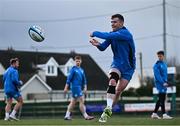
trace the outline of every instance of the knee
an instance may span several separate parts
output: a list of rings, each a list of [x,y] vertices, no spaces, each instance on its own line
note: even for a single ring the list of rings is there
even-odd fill
[[[24,104],[23,100],[19,103],[22,105]]]
[[[22,98],[21,97],[18,101],[19,104],[22,105],[24,104],[22,103],[24,103]]]
[[[84,103],[79,103],[79,107],[84,107]]]
[[[12,106],[12,103],[7,102],[6,105],[7,106]]]
[[[71,106],[75,106],[75,102],[71,102],[70,105]]]
[[[119,79],[119,75],[115,72],[111,72],[110,75],[109,80],[109,84],[113,86],[117,86],[116,85]]]
[[[117,82],[116,84],[116,80],[112,79],[109,80],[109,85],[114,86],[116,86]]]

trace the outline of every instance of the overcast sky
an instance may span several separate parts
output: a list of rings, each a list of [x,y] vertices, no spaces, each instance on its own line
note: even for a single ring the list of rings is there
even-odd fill
[[[163,31],[162,4],[162,0],[0,0],[0,49],[5,49],[11,46],[17,50],[31,50],[61,52],[70,52],[72,49],[79,53],[85,53],[91,55],[106,73],[107,72],[112,60],[112,53],[110,48],[103,52],[98,51],[97,49],[89,44],[89,33],[95,30],[104,31],[111,31],[110,18],[112,14],[119,13],[123,14],[125,18],[125,26],[130,30],[133,35],[135,40],[137,61],[137,71],[139,71],[139,52],[142,52],[143,56],[143,65],[145,73],[148,74],[146,71],[151,69],[156,60],[156,51],[163,49],[163,39],[162,35]],[[168,58],[175,56],[179,61],[180,57],[179,55],[180,43],[180,0],[166,0],[167,34],[168,32],[167,41],[167,54]],[[45,41],[38,43],[32,41],[28,35],[28,30],[31,25],[39,25],[45,30]]]

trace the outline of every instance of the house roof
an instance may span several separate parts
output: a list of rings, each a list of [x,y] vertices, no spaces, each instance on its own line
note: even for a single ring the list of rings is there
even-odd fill
[[[26,84],[21,87],[21,91],[22,90],[28,86],[36,77],[46,89],[47,88],[48,91],[51,91],[53,89],[48,85],[36,74],[28,80]]]
[[[38,73],[38,68],[35,66],[38,64],[43,64],[47,63],[50,58],[53,57],[59,65],[64,65],[70,58],[74,58],[76,55],[80,55],[81,56],[83,61],[82,63],[82,67],[85,71],[88,83],[88,89],[93,90],[106,90],[106,87],[108,82],[108,78],[107,76],[102,70],[91,57],[91,56],[87,54],[67,53],[60,53],[40,52],[22,51],[4,50],[0,50],[0,62],[5,68],[6,69],[9,65],[9,60],[12,58],[16,57],[20,59],[20,68],[19,66],[20,79],[25,83],[34,75]],[[56,77],[46,76],[46,83],[54,90],[63,90],[64,86],[66,82],[66,77],[62,72],[62,71],[58,69],[58,76]],[[0,78],[1,80],[1,76]]]

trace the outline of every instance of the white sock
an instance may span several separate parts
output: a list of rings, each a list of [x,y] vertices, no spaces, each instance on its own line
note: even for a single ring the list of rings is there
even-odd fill
[[[6,119],[7,118],[9,118],[9,113],[7,111],[5,114]]]
[[[11,114],[13,116],[17,115],[16,114],[16,111],[14,109]]]
[[[67,111],[65,117],[70,117],[71,112]]]
[[[84,106],[83,110],[84,108],[84,112],[82,114],[84,117],[85,118],[89,117],[88,116],[88,114],[86,112],[86,107]]]
[[[83,114],[84,118],[87,118],[88,116],[88,114],[86,112]]]
[[[109,98],[107,98],[107,106],[109,106],[112,110],[113,99]]]

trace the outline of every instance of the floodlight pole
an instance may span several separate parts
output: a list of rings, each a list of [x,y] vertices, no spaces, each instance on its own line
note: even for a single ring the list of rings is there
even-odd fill
[[[163,0],[163,48],[165,56],[165,61],[167,61],[167,49],[166,44],[167,46],[166,39],[166,4],[165,0]]]
[[[143,71],[143,67],[142,56],[142,52],[139,53],[140,67],[140,83],[142,87],[144,84],[144,80]]]

